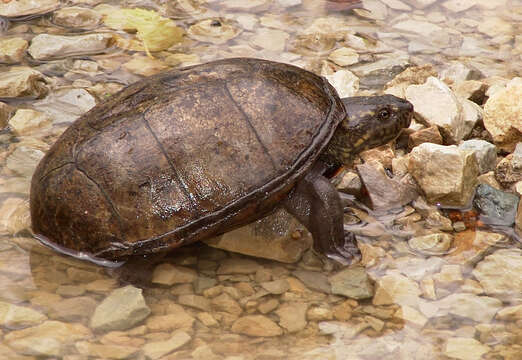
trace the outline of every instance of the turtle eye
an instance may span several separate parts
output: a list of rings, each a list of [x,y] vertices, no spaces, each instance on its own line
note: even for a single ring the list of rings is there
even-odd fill
[[[390,113],[388,109],[381,109],[378,113],[378,115],[377,115],[380,120],[386,120],[390,115]]]

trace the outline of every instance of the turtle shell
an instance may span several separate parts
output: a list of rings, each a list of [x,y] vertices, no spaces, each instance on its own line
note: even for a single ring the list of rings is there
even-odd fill
[[[93,257],[114,260],[137,254],[145,254],[168,249],[212,236],[258,219],[275,207],[311,167],[345,116],[345,109],[332,86],[322,77],[290,65],[255,59],[238,58],[218,61],[162,73],[134,83],[92,109],[72,124],[61,136],[38,165],[32,180],[30,200],[33,232],[50,245],[71,252],[86,253]]]

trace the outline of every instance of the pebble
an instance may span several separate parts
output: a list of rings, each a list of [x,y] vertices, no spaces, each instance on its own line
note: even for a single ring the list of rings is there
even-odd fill
[[[73,28],[87,29],[91,29],[97,27],[101,23],[102,19],[102,15],[98,12],[94,10],[88,8],[82,7],[65,7],[58,10],[53,13],[53,21],[56,25]]]
[[[281,305],[275,312],[279,317],[279,325],[290,333],[298,332],[304,329],[307,325],[306,316],[308,305],[307,303],[295,302],[296,303],[290,302]]]
[[[522,250],[518,249],[501,249],[488,256],[478,264],[472,272],[473,276],[477,279],[487,295],[503,298],[513,299],[514,298],[520,298],[522,293],[522,277],[519,276],[522,272]]]
[[[348,70],[344,69],[335,72],[335,73],[326,76],[331,85],[337,90],[338,94],[342,98],[347,97],[354,96],[359,89],[359,78],[353,73]]]
[[[187,34],[193,39],[204,42],[209,42],[215,44],[223,44],[236,37],[242,32],[242,29],[233,22],[228,20],[226,22],[222,19],[205,19],[189,27]]]
[[[501,191],[494,188],[487,184],[479,184],[476,190],[475,197],[473,201],[474,206],[481,212],[481,220],[489,225],[508,226],[512,226],[515,222],[517,207],[520,200],[518,196],[514,194]]]
[[[108,49],[112,42],[112,34],[108,33],[95,33],[95,34],[68,36],[41,34],[34,37],[28,49],[28,53],[36,60],[47,60],[63,58],[70,56],[86,55],[102,53]]]
[[[436,144],[424,143],[413,149],[409,156],[408,169],[426,195],[427,200],[431,203],[449,207],[463,207],[468,206],[471,202],[473,194],[479,173],[477,161],[473,153],[469,151],[460,150],[455,146],[444,146]]]
[[[40,131],[51,125],[51,119],[44,113],[30,109],[18,109],[9,121],[9,125],[13,132],[14,133],[19,136],[31,134],[31,133],[36,131]]]
[[[168,340],[147,342],[142,348],[144,355],[149,359],[153,359],[153,360],[161,358],[186,344],[191,340],[191,336],[186,332],[181,330],[177,330],[170,336]]]
[[[192,328],[195,318],[189,314],[183,309],[181,308],[173,313],[168,314],[164,315],[155,315],[149,316],[146,320],[145,324],[150,332],[171,332],[172,330],[179,329],[188,330]]]
[[[8,169],[25,178],[30,178],[35,170],[36,166],[43,157],[45,155],[43,151],[32,147],[20,145],[7,157],[6,166]]]
[[[151,58],[147,56],[143,56],[136,53],[132,58],[132,59],[127,62],[123,64],[123,68],[129,72],[138,75],[146,76],[150,76],[166,70],[169,68],[169,65],[163,61],[155,58]]]
[[[170,286],[175,284],[190,283],[194,281],[197,277],[197,272],[191,268],[180,266],[175,266],[169,263],[165,263],[159,265],[154,269],[152,277],[152,283],[160,285]]]
[[[16,234],[25,229],[30,228],[30,223],[29,204],[27,200],[20,198],[11,197],[4,200],[0,206],[0,231],[9,233],[10,234]]]
[[[502,302],[496,298],[485,296],[478,296],[473,294],[463,293],[455,293],[457,294],[452,294],[432,304],[438,308],[437,316],[441,316],[449,314],[467,318],[480,323],[487,323],[491,322],[495,315],[502,307]]]
[[[324,274],[320,272],[305,270],[297,270],[292,273],[296,278],[303,282],[306,287],[312,290],[328,294],[331,293],[331,286],[329,282],[328,277]]]
[[[520,101],[522,97],[522,78],[515,78],[508,83],[505,88],[491,95],[484,106],[484,125],[486,129],[491,135],[495,144],[501,149],[509,152],[513,151],[517,143],[522,140],[522,105]]]
[[[259,47],[265,50],[275,52],[281,52],[285,50],[287,39],[288,41],[289,35],[287,32],[279,30],[264,28],[260,28],[256,33],[251,39],[251,44],[255,46]]]
[[[150,314],[151,310],[147,305],[142,295],[142,290],[129,285],[113,291],[97,306],[90,321],[90,325],[93,330],[99,331],[126,330],[136,325],[146,318]]]
[[[516,183],[522,180],[522,148],[519,154],[516,150],[514,153],[508,155],[498,163],[495,169],[495,177],[498,182],[503,186],[507,188],[511,187]]]
[[[65,123],[72,122],[96,105],[96,100],[87,90],[75,88],[65,88],[55,90],[44,99],[33,103],[33,107],[38,110],[47,114],[52,119],[54,124]]]
[[[11,304],[6,302],[0,301],[0,326],[16,328],[34,326],[39,324],[48,319],[46,315],[27,307],[19,306]]]
[[[17,0],[19,1],[8,2],[4,2],[0,3],[0,16],[11,17],[18,17],[30,15],[40,14],[44,14],[52,11],[60,7],[60,0],[40,0],[36,2],[32,0]]]
[[[263,315],[246,315],[248,316],[241,317],[234,322],[231,329],[235,333],[242,334],[250,336],[259,337],[269,337],[282,335],[283,331],[278,325],[267,317]]]
[[[288,283],[285,279],[280,279],[278,280],[277,280],[265,282],[260,283],[261,286],[270,293],[273,294],[282,294],[288,291],[289,287],[290,287]]]
[[[81,296],[60,300],[62,301],[51,304],[49,312],[49,317],[53,319],[70,322],[80,322],[92,316],[98,303],[92,298],[88,296]]]
[[[406,322],[410,325],[417,328],[423,328],[426,324],[428,322],[428,318],[423,315],[419,311],[412,307],[406,305],[402,305],[393,316]]]
[[[448,251],[452,244],[453,238],[450,234],[442,233],[431,234],[422,236],[414,237],[407,241],[409,245],[413,250],[425,255],[440,255],[444,254]]]
[[[68,348],[77,341],[86,339],[92,337],[92,333],[87,328],[80,324],[70,324],[57,321],[46,321],[39,325],[20,330],[13,331],[5,335],[4,339],[4,343],[20,354],[29,355],[40,357],[61,357],[65,355]]]
[[[340,66],[348,66],[357,63],[359,60],[359,56],[357,52],[350,48],[342,47],[332,51],[328,57],[328,59]]]
[[[435,125],[427,128],[421,129],[410,134],[408,141],[408,148],[411,149],[423,143],[431,143],[443,145],[443,140],[438,127]]]
[[[107,359],[124,359],[131,358],[137,354],[141,350],[136,347],[113,345],[107,345],[91,343],[86,341],[80,341],[75,344],[75,348],[81,355],[100,358]]]
[[[374,287],[364,267],[360,266],[355,266],[353,267],[349,267],[329,277],[329,281],[331,285],[331,290],[333,294],[341,295],[355,299],[364,299],[372,297],[374,293]]]
[[[198,319],[198,320],[202,322],[205,326],[210,327],[215,327],[219,325],[219,324],[215,318],[213,317],[211,313],[205,312],[200,312],[196,315]]]
[[[457,359],[462,360],[473,360],[481,358],[482,356],[490,351],[490,347],[482,344],[476,340],[472,338],[453,337],[448,339],[444,347],[443,352],[446,356]]]
[[[13,64],[18,63],[22,61],[25,54],[25,52],[28,47],[28,43],[25,39],[21,38],[11,38],[7,39],[0,40],[0,63]]]
[[[464,150],[469,150],[473,151],[478,163],[479,169],[479,173],[482,174],[486,173],[495,169],[496,166],[497,152],[496,146],[484,140],[476,139],[472,139],[461,142],[458,147]]]
[[[229,294],[223,293],[216,297],[211,300],[212,307],[217,311],[222,311],[233,315],[238,316],[244,311],[239,304]]]
[[[414,306],[418,303],[421,291],[417,283],[402,275],[397,273],[390,273],[376,280],[377,287],[372,302],[375,306],[382,305],[396,304]]]
[[[44,96],[48,93],[47,81],[43,75],[43,74],[38,71],[28,67],[22,66],[14,66],[9,68],[6,72],[3,72],[0,78],[0,98],[15,98],[20,97],[40,98]]]
[[[210,307],[211,307],[210,301],[206,298],[202,296],[187,294],[186,295],[182,295],[178,296],[178,303],[182,305],[188,306],[204,311],[210,311]]]

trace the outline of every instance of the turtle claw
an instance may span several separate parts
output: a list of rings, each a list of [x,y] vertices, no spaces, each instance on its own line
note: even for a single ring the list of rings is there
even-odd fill
[[[332,247],[323,254],[328,258],[334,260],[339,263],[346,266],[351,265],[360,261],[361,261],[362,256],[360,251],[356,244],[355,237],[352,233],[345,233],[344,241],[342,244],[334,243]]]

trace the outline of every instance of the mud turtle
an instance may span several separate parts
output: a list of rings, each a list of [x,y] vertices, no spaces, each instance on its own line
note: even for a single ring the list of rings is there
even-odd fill
[[[238,58],[218,61],[162,73],[134,83],[92,109],[72,124],[59,138],[39,164],[32,178],[30,201],[33,232],[39,240],[59,251],[105,265],[124,260],[132,255],[142,255],[170,249],[218,234],[260,218],[281,204],[311,231],[316,250],[338,260],[349,262],[357,249],[351,236],[345,236],[343,229],[343,213],[339,195],[323,173],[329,167],[350,162],[359,151],[388,142],[396,137],[400,129],[409,125],[412,113],[411,103],[393,96],[339,98],[335,90],[324,78],[291,65],[249,58]]]

